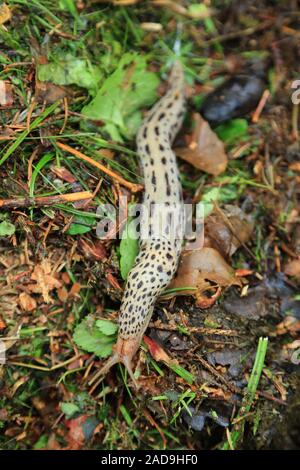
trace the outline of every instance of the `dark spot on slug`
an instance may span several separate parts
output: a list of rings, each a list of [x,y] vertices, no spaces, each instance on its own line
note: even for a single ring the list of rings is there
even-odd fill
[[[171,190],[169,181],[169,177],[167,172],[165,172],[166,188],[166,192],[167,196],[170,196],[171,194]]]

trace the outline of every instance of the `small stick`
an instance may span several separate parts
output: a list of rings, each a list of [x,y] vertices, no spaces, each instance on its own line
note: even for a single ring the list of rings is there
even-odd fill
[[[58,147],[85,161],[98,168],[105,173],[118,182],[122,185],[128,188],[133,192],[137,192],[143,189],[143,185],[132,183],[126,180],[122,177],[100,163],[98,161],[94,160],[81,152],[61,142],[57,141],[56,144]]]
[[[71,193],[59,195],[49,196],[28,197],[17,199],[5,199],[7,200],[0,199],[0,209],[20,208],[24,207],[39,206],[47,206],[52,205],[63,202],[72,202],[80,200],[88,199],[92,199],[93,195],[88,191],[83,191],[81,192]]]
[[[196,360],[213,375],[222,383],[233,393],[241,394],[241,389],[233,384],[229,382],[211,365],[199,355],[197,353],[196,358]]]
[[[268,99],[270,95],[270,91],[269,90],[265,90],[263,93],[261,98],[258,104],[256,109],[253,114],[252,118],[252,122],[255,123],[257,123],[261,114],[262,111],[265,106]]]
[[[233,337],[238,336],[238,332],[234,331],[235,330],[223,329],[214,328],[198,327],[187,327],[188,332],[191,333],[196,333],[210,335],[227,336],[231,336]],[[170,325],[160,324],[156,322],[150,322],[149,326],[158,330],[169,331],[174,331],[178,332],[179,331],[177,326],[175,324],[174,326]]]
[[[67,97],[65,97],[63,98],[64,108],[64,119],[62,127],[59,132],[59,134],[62,134],[64,131],[67,124],[68,116],[69,112],[68,105],[68,101]]]

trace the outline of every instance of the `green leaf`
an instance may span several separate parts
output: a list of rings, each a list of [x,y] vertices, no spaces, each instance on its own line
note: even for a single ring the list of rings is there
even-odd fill
[[[129,138],[133,136],[136,132],[141,123],[141,114],[136,112],[142,107],[151,105],[155,100],[157,96],[156,91],[159,81],[155,74],[146,70],[146,62],[145,58],[133,53],[126,53],[121,60],[116,70],[105,80],[97,94],[93,100],[81,110],[82,114],[91,119],[104,122],[104,128],[114,140],[122,141],[122,136]]]
[[[67,419],[71,418],[73,415],[80,411],[80,410],[79,406],[73,403],[68,402],[64,402],[60,404],[60,407],[62,411],[66,416]]]
[[[72,14],[74,18],[76,18],[78,17],[78,13],[76,8],[74,0],[59,0],[59,5],[60,9],[65,10]]]
[[[70,235],[78,235],[83,234],[88,232],[92,229],[93,221],[89,217],[79,216],[74,217],[74,221],[70,226],[66,233]]]
[[[39,437],[39,438],[35,443],[33,446],[33,449],[37,450],[45,448],[48,442],[49,436],[48,436],[45,434],[44,434]]]
[[[108,336],[116,333],[118,329],[118,326],[114,323],[108,320],[106,320],[100,319],[96,321],[96,325],[103,334]]]
[[[84,225],[75,223],[72,223],[67,231],[67,234],[72,235],[78,235],[86,233],[90,231],[92,227],[88,227]]]
[[[209,17],[209,11],[207,7],[204,3],[196,3],[188,6],[188,11],[192,16],[193,18],[197,18],[201,19],[204,18]]]
[[[13,235],[15,232],[15,226],[11,223],[5,220],[0,223],[0,236],[4,237]]]
[[[76,328],[74,333],[73,338],[75,342],[79,347],[88,352],[93,353],[100,357],[105,357],[109,356],[112,352],[112,347],[115,342],[116,337],[113,335],[108,336],[104,334],[99,329],[95,324],[93,317],[87,316]]]
[[[214,130],[220,139],[226,143],[226,144],[230,144],[238,140],[246,135],[248,130],[248,122],[244,119],[233,119],[228,122],[220,125],[216,128]]]
[[[185,380],[188,383],[192,385],[195,379],[194,375],[182,367],[178,365],[174,364],[170,364],[169,367],[174,372]]]
[[[49,81],[58,85],[69,85],[74,84],[80,87],[85,88],[89,91],[92,96],[94,97],[99,87],[99,83],[102,76],[100,70],[86,59],[77,58],[71,54],[67,53],[64,57],[57,57],[55,61],[47,64],[42,64],[38,66],[38,79],[42,81]]]
[[[207,217],[212,211],[214,206],[213,202],[217,201],[219,198],[220,192],[220,188],[216,187],[210,189],[203,194],[201,202],[204,206],[204,217]]]
[[[29,195],[30,197],[34,197],[35,184],[37,176],[47,163],[48,163],[54,158],[54,154],[48,153],[46,153],[38,162],[34,167],[34,170],[31,177],[30,182],[29,191]]]
[[[122,278],[126,280],[129,272],[133,266],[137,255],[139,251],[139,240],[131,233],[130,229],[130,225],[133,219],[132,218],[128,218],[124,231],[122,235],[122,239],[120,245],[120,270]]]

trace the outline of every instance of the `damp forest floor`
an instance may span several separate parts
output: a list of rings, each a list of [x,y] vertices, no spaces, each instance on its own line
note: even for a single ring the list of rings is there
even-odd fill
[[[0,7],[0,449],[300,449],[299,363],[300,333],[299,123],[296,79],[300,80],[299,3],[295,0],[271,2],[263,0],[257,8],[251,1],[173,1],[6,0]],[[157,301],[154,313],[135,361],[140,390],[136,391],[122,366],[115,366],[103,379],[96,372],[110,354],[117,335],[117,319],[126,277],[139,248],[136,239],[120,240],[118,235],[128,222],[124,195],[131,205],[141,200],[143,182],[134,138],[143,115],[167,88],[167,77],[176,53],[185,70],[188,98],[187,117],[174,146],[189,149],[191,160],[177,159],[185,200],[190,203],[204,201],[211,260],[193,258],[200,266],[186,268],[187,282],[178,274],[175,287],[168,289]],[[262,80],[259,100],[238,106],[239,92],[226,98],[238,112],[212,128],[223,144],[227,162],[222,171],[205,171],[196,166],[192,136],[205,97],[229,78],[236,81],[241,74],[252,83],[257,75]],[[98,207],[107,203],[109,217],[120,214],[119,224],[109,226],[113,236],[100,240],[96,232],[101,216]],[[228,226],[228,211],[239,216]]]

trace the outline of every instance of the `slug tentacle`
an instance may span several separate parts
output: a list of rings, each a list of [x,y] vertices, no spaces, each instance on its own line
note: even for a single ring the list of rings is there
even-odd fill
[[[181,250],[184,227],[182,192],[175,155],[171,148],[172,143],[182,124],[185,112],[184,76],[180,62],[176,62],[170,75],[168,91],[155,105],[150,111],[139,130],[137,136],[137,148],[143,171],[145,186],[145,190],[141,220],[141,231],[140,250],[134,265],[129,274],[119,314],[119,337],[112,356],[97,375],[107,372],[110,367],[118,362],[122,362],[125,366],[136,387],[138,386],[133,374],[131,362],[140,345],[145,330],[150,320],[157,297],[170,282],[176,271]]]

